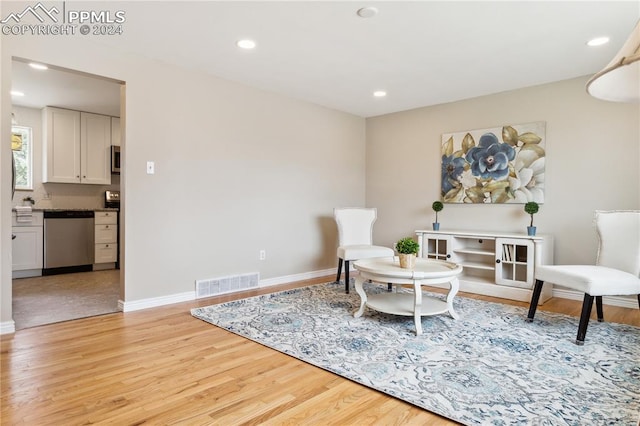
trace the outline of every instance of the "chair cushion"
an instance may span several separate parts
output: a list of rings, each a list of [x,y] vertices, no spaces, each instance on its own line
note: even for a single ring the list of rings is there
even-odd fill
[[[337,256],[342,259],[347,261],[379,257],[385,257],[394,256],[394,250],[387,247],[371,245],[348,245],[344,246],[339,246],[337,250]]]
[[[615,269],[602,266],[588,265],[538,265],[535,270],[535,278],[545,282],[550,282],[565,287],[585,292],[593,296],[598,296],[633,295],[640,294],[640,278],[629,273]]]

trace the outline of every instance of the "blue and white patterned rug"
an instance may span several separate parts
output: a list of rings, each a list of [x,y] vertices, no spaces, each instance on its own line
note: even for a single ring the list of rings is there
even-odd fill
[[[578,318],[538,310],[534,323],[525,322],[526,312],[524,308],[457,297],[454,302],[455,310],[462,317],[456,321],[447,314],[422,318],[423,335],[416,336],[412,317],[402,317],[378,313],[367,307],[362,318],[352,318],[361,303],[356,292],[346,295],[342,284],[329,283],[193,309],[193,316],[301,360],[453,420],[466,424],[517,425],[636,425],[640,417],[640,327],[591,321],[584,346],[574,345]],[[385,291],[386,285],[364,284],[368,293]]]

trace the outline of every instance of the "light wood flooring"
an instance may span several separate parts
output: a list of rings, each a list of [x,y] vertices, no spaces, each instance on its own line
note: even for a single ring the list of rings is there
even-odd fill
[[[310,284],[330,281],[332,277],[128,313],[116,313],[22,330],[1,337],[1,404],[0,419],[2,425],[79,425],[83,424],[152,425],[241,425],[246,424],[331,425],[451,425],[455,423],[230,333],[192,317],[189,312],[191,308]],[[640,310],[605,306],[605,320],[640,326]],[[579,316],[581,302],[563,299],[552,299],[539,309]],[[461,293],[465,296],[526,306],[528,304]]]

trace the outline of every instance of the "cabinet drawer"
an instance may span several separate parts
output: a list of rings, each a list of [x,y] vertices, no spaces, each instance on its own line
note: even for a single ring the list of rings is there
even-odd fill
[[[104,224],[102,225],[95,225],[95,244],[112,243],[117,243],[117,225],[109,224]]]
[[[109,244],[95,244],[95,263],[103,263],[116,262],[117,258],[117,254],[118,244],[107,243]]]
[[[113,211],[105,212],[100,212],[96,211],[95,214],[94,222],[96,225],[107,224],[117,224],[117,217],[118,213]]]

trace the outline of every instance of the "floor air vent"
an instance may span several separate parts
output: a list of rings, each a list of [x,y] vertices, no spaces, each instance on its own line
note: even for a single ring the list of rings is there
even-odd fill
[[[249,273],[245,274],[208,279],[200,280],[196,280],[196,298],[201,298],[251,289],[259,287],[259,273]]]

